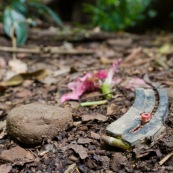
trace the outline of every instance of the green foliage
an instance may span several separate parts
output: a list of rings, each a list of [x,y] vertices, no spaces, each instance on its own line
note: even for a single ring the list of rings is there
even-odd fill
[[[152,0],[97,0],[95,5],[91,5],[87,4],[84,5],[84,10],[91,15],[91,22],[93,26],[100,26],[100,28],[107,31],[122,30],[123,30],[130,26],[133,26],[138,22],[144,19],[144,17],[143,12],[151,1]]]
[[[17,39],[17,44],[19,45],[24,44],[27,38],[28,30],[28,23],[26,21],[25,16],[21,13],[20,13],[14,9],[9,7],[7,7],[4,11],[3,17],[3,21],[5,32],[10,38],[12,35],[12,30],[14,26],[14,28]]]
[[[38,1],[34,0],[10,0],[12,1],[7,1],[3,4],[5,7],[2,14],[0,13],[1,14],[0,18],[2,19],[6,35],[12,38],[12,32],[13,28],[17,39],[17,45],[21,45],[25,43],[27,39],[28,33],[29,23],[33,22],[35,21],[30,19],[37,16],[32,16],[31,10],[34,11],[34,14],[42,15],[43,16],[47,15],[51,16],[54,21],[60,26],[63,27],[63,24],[61,20],[57,14],[49,8],[43,4]]]

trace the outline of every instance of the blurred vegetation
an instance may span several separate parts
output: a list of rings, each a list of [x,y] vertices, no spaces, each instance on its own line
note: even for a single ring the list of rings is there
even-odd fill
[[[90,14],[91,21],[91,25],[94,26],[98,26],[102,29],[108,31],[123,30],[129,27],[135,26],[137,23],[142,22],[145,18],[146,17],[144,13],[144,12],[151,2],[153,0],[96,0],[96,4],[95,5],[87,4],[84,5],[84,11]],[[152,18],[155,14],[154,10],[153,12],[151,11],[149,15],[151,16]]]
[[[49,18],[54,20],[60,27],[65,28],[59,16],[65,21],[79,24],[78,26],[82,26],[79,23],[87,24],[87,26],[95,27],[99,26],[102,30],[109,31],[125,30],[132,31],[130,30],[136,31],[134,28],[140,29],[152,27],[161,27],[172,21],[173,15],[173,0],[108,0],[50,0],[48,4],[46,5],[43,4],[43,0],[0,0],[0,22],[3,22],[5,33],[11,38],[16,37],[17,45],[21,45],[25,43],[27,39],[28,32],[29,26],[34,26],[37,24],[38,18],[44,20]],[[53,8],[56,12],[50,9]],[[84,15],[83,11],[87,12]],[[167,23],[164,21],[168,21]]]
[[[28,33],[29,25],[36,25],[36,21],[35,19],[40,16],[45,16],[49,15],[59,26],[63,27],[63,24],[61,20],[57,14],[48,7],[44,5],[41,1],[35,0],[5,0],[7,1],[2,1],[0,4],[0,16],[1,22],[3,22],[5,32],[10,38],[17,37],[16,41],[17,45],[21,45],[25,43],[27,38]]]

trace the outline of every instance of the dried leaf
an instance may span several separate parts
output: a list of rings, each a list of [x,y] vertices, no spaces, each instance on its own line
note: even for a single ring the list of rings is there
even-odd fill
[[[1,68],[5,68],[6,66],[6,62],[3,57],[0,57],[0,66]]]
[[[11,162],[14,164],[19,165],[24,165],[26,163],[33,162],[35,158],[34,157],[32,153],[18,146],[17,146],[13,148],[10,148],[12,149],[2,151],[2,153],[0,155],[0,159],[4,161]]]
[[[4,127],[0,134],[0,139],[2,139],[7,135],[6,128],[7,127]]]
[[[92,131],[91,132],[90,134],[93,139],[100,139],[100,135],[99,134]]]
[[[81,138],[83,137],[79,138],[77,142],[79,143],[77,144],[87,144],[91,142],[92,142],[92,140],[88,138]]]
[[[4,87],[15,86],[22,84],[24,81],[25,80],[42,80],[46,77],[47,73],[46,70],[42,69],[41,70],[33,71],[35,72],[26,73],[22,73],[15,76],[14,76],[8,80],[6,81],[4,81],[0,83],[0,87]]]
[[[88,115],[90,114],[82,115],[82,121],[86,121],[97,120],[104,122],[108,119],[107,117],[101,114],[97,113],[98,114],[94,114]]]
[[[65,171],[64,173],[73,173],[75,170],[77,165],[75,164],[77,163],[72,163],[74,164],[69,165]]]
[[[28,89],[24,89],[22,90],[18,92],[17,92],[15,96],[19,98],[24,98],[28,97],[32,95],[31,91],[27,90]]]
[[[6,120],[2,121],[0,121],[0,131],[3,130],[4,127],[5,129],[6,125]]]
[[[125,66],[130,64],[128,63],[131,63],[135,61],[138,57],[141,52],[142,52],[142,48],[137,48],[133,49],[130,55],[126,57],[126,59],[122,62],[121,66]]]
[[[156,64],[164,68],[165,69],[169,69],[169,67],[167,63],[167,58],[165,57],[162,57],[155,59]]]
[[[106,57],[100,57],[100,60],[101,64],[112,64],[114,62],[112,60]]]
[[[116,105],[115,104],[111,104],[107,106],[107,111],[106,115],[114,115],[115,114],[117,110],[116,109]]]
[[[76,153],[78,153],[81,159],[84,159],[88,157],[87,151],[86,148],[85,148],[81,145],[74,144],[70,144],[69,147],[69,148],[73,149]]]
[[[12,71],[16,73],[14,74],[26,73],[28,68],[26,63],[25,63],[18,59],[13,59],[9,61],[9,66],[10,66]]]
[[[161,54],[165,54],[169,53],[170,49],[170,44],[167,43],[165,44],[161,47],[160,47],[159,51]]]
[[[133,90],[136,88],[142,87],[143,89],[143,87],[146,88],[150,88],[150,86],[146,84],[146,83],[143,79],[137,78],[132,78],[128,77],[127,79],[126,77],[126,81],[125,79],[121,84],[124,88],[128,89]]]
[[[68,67],[69,68],[65,67],[61,69],[53,72],[53,77],[55,77],[66,74],[70,72],[70,68]]]

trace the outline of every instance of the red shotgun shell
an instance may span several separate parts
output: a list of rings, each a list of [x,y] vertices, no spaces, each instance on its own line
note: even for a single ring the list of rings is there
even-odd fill
[[[143,112],[145,113],[141,113],[141,118],[142,124],[144,124],[150,121],[151,117],[152,117],[151,113],[147,113]]]

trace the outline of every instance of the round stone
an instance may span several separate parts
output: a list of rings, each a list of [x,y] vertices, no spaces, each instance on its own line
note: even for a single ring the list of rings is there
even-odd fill
[[[65,130],[67,126],[71,124],[72,120],[72,114],[69,108],[62,108],[57,106],[53,106],[36,103],[32,103],[32,104],[23,105],[15,108],[10,111],[7,117],[7,133],[13,138],[20,142],[25,144],[30,145],[40,144],[45,138],[49,138],[49,139],[53,138],[61,132]]]

